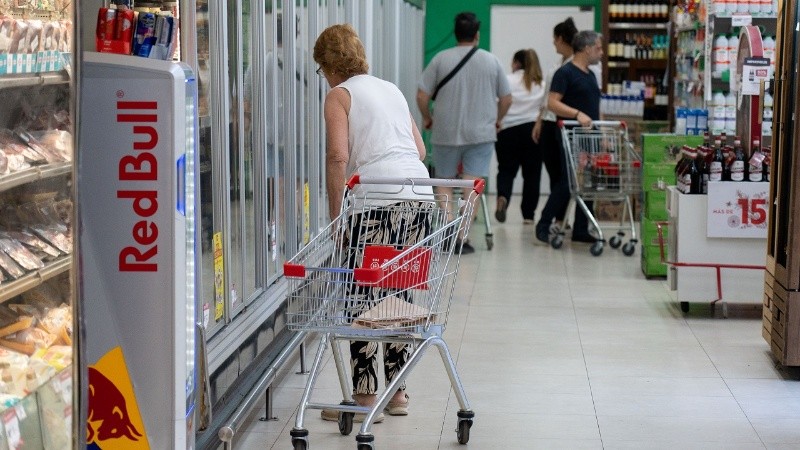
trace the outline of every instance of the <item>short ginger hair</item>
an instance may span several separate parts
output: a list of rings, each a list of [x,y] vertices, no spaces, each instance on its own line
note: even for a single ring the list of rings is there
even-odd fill
[[[319,35],[314,46],[313,55],[314,61],[321,66],[325,73],[341,75],[346,78],[367,73],[369,68],[364,47],[356,32],[350,24],[337,24],[327,28]]]

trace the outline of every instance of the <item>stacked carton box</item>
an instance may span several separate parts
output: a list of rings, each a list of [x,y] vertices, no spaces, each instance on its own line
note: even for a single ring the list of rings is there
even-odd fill
[[[667,186],[676,185],[676,177],[674,171],[681,147],[685,145],[695,147],[702,144],[702,136],[690,136],[671,134],[642,134],[642,184],[644,205],[642,209],[641,232],[642,254],[641,265],[644,275],[648,277],[667,276],[667,266],[661,262],[661,256],[657,228],[657,223],[667,221],[668,215],[666,206]],[[668,227],[663,228],[665,246],[669,231]]]

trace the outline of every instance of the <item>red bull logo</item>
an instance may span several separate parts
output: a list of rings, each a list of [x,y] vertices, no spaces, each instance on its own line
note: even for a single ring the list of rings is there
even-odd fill
[[[150,450],[132,386],[120,347],[115,347],[88,370],[89,380],[87,427],[87,448],[91,450],[100,449],[113,449]]]

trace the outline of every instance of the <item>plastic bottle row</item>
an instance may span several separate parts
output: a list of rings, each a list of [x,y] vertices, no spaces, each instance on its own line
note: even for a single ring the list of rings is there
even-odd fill
[[[611,95],[603,94],[601,97],[601,114],[607,115],[622,116],[643,117],[645,100],[643,96],[621,95]]]
[[[726,16],[738,13],[741,14],[749,14],[753,16],[771,16],[776,14],[777,10],[777,0],[713,0],[710,11],[717,16]]]
[[[739,42],[739,35],[737,31],[729,35],[720,34],[715,37],[713,45],[713,59],[714,63],[713,68],[712,75],[716,77],[723,77],[723,74],[730,71],[731,67],[737,65]],[[771,67],[774,70],[776,55],[776,43],[774,37],[769,35],[762,35],[763,56],[769,59]]]

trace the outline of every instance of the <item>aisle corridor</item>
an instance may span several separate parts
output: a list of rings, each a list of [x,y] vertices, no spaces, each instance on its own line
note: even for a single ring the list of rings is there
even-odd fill
[[[480,222],[473,228],[472,241],[478,252],[463,257],[461,271],[445,336],[476,416],[468,447],[458,445],[455,432],[457,404],[437,352],[431,350],[409,378],[410,416],[390,417],[373,427],[378,449],[726,449],[800,449],[800,376],[777,369],[762,338],[758,307],[747,305],[732,309],[731,319],[713,318],[708,306],[694,305],[689,316],[682,314],[663,280],[645,280],[639,268],[639,251],[632,258],[608,248],[601,257],[591,257],[586,244],[566,244],[560,251],[534,244],[532,225],[523,225],[513,204],[506,224],[495,224],[495,250],[486,251]],[[234,443],[236,450],[291,449],[289,433],[306,378],[295,374],[295,364],[274,392],[276,422],[253,421]],[[350,436],[341,436],[335,423],[321,421],[318,411],[309,411],[306,420],[313,449],[354,449],[358,423]],[[315,397],[317,401],[338,402],[341,396],[332,361],[328,358]],[[254,416],[264,415],[263,406]]]

